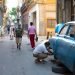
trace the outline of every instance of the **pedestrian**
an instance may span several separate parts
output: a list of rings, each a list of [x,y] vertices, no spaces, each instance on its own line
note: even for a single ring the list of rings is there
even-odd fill
[[[10,40],[13,40],[14,34],[13,29],[13,25],[11,25],[10,28]]]
[[[14,34],[16,39],[17,49],[21,50],[19,49],[21,49],[21,45],[23,33],[23,29],[21,27],[21,23],[20,25],[19,23],[18,28],[16,28]]]
[[[10,25],[8,25],[7,27],[8,35],[10,31]]]
[[[54,54],[50,51],[51,47],[50,49],[50,44],[47,40],[43,42],[37,46],[35,48],[33,52],[33,56],[36,58],[35,62],[37,63],[40,62],[38,63],[43,62],[45,61],[43,60],[49,56],[47,55],[51,55]]]
[[[2,35],[2,26],[0,26],[0,34],[1,40],[3,36]]]
[[[4,33],[4,26],[2,26],[1,29],[1,36],[3,39]]]
[[[28,28],[28,34],[30,41],[31,46],[34,50],[35,46],[35,34],[37,37],[36,30],[36,29],[34,25],[33,26],[33,22],[30,22],[30,26]]]
[[[47,32],[47,39],[49,39],[50,32]]]

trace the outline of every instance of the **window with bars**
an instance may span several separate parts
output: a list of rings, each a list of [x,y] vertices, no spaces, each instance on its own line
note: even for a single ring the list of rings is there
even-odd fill
[[[56,24],[56,20],[54,19],[48,19],[47,22],[47,28],[54,28]]]

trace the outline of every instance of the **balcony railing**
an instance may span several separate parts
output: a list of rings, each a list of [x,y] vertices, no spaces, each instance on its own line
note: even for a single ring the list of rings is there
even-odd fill
[[[27,7],[25,3],[24,2],[21,8],[21,11],[22,13],[27,10]]]
[[[26,4],[27,7],[31,5],[33,2],[34,4],[34,0],[26,0],[25,4]]]
[[[25,1],[22,6],[21,8],[21,12],[23,12],[27,10],[29,8],[30,8],[37,3],[44,3],[46,1],[42,0],[25,0]]]

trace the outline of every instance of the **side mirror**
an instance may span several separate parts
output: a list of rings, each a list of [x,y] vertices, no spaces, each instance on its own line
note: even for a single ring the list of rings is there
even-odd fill
[[[74,34],[70,34],[70,37],[74,37],[75,35]]]

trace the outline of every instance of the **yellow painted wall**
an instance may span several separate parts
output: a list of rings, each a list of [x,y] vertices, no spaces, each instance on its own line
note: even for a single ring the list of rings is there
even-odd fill
[[[56,0],[42,0],[46,3],[50,3],[52,4],[56,3]]]
[[[30,10],[31,8],[35,6],[33,4],[35,3],[35,4],[38,4],[39,5],[39,15],[40,17],[39,16],[40,24],[39,25],[41,25],[39,26],[40,36],[42,33],[43,35],[46,34],[49,31],[49,32],[52,32],[53,34],[53,35],[55,30],[54,30],[54,28],[47,28],[47,19],[56,19],[56,0],[25,0],[26,3],[27,5],[27,2],[32,1],[30,2],[31,4],[30,3],[28,8]],[[41,28],[43,29],[41,30]],[[33,1],[33,2],[32,2]],[[33,6],[32,5],[33,5]],[[30,7],[30,8],[29,8]],[[43,28],[42,27],[43,27]]]
[[[47,10],[46,15],[46,19],[52,19],[56,20],[56,0],[44,0],[48,3],[51,3],[47,5],[46,6],[46,12]],[[49,31],[52,35],[55,35],[55,26],[54,28],[50,28],[46,27],[46,35]]]

